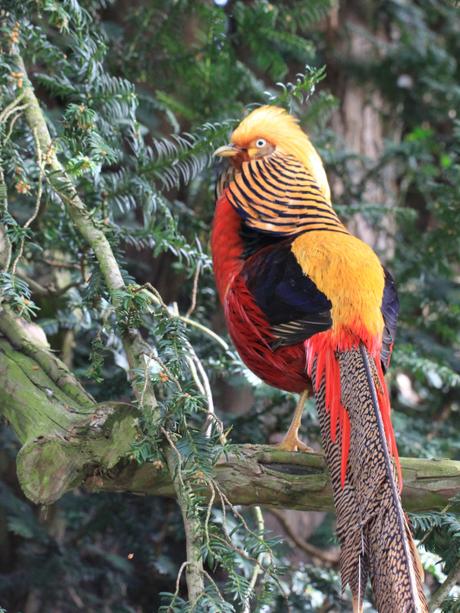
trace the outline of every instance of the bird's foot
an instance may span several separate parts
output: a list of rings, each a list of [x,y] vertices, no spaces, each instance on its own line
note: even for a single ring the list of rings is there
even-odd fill
[[[292,434],[288,433],[279,444],[276,445],[276,448],[283,451],[300,451],[309,453],[313,453],[314,449],[310,447],[301,441],[296,434]]]

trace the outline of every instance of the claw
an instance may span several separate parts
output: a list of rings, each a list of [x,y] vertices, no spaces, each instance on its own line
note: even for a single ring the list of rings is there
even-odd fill
[[[301,441],[297,436],[288,434],[284,438],[280,443],[276,445],[277,449],[284,451],[298,451],[310,453],[314,452],[313,448],[310,447]]]
[[[308,395],[308,390],[305,390],[300,396],[293,418],[288,431],[283,439],[276,447],[281,450],[286,451],[291,451],[314,452],[314,450],[299,439],[298,432],[300,425],[305,401]]]

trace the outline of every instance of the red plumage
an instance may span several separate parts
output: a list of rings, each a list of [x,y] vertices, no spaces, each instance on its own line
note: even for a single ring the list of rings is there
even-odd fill
[[[269,345],[275,340],[269,329],[269,325],[262,312],[255,302],[241,277],[236,275],[226,295],[225,308],[229,332],[234,343],[241,357],[250,370],[257,374],[260,378],[270,385],[288,391],[301,393],[307,386],[306,363],[305,350],[302,343],[285,347],[280,347],[274,350]]]
[[[270,343],[275,340],[267,320],[246,286],[245,282],[240,274],[244,261],[242,257],[244,245],[239,233],[241,220],[224,195],[218,200],[214,221],[211,242],[216,283],[225,312],[229,333],[242,359],[248,368],[268,384],[287,391],[300,393],[308,387],[306,368],[306,356],[303,342],[293,345],[272,349]]]
[[[336,340],[332,341],[330,333],[326,332],[317,335],[304,342],[307,355],[307,374],[311,377],[314,364],[316,360],[316,372],[315,393],[319,390],[324,380],[326,385],[325,405],[330,415],[330,435],[333,442],[337,440],[337,424],[341,432],[341,485],[345,483],[348,458],[350,446],[350,430],[351,426],[348,413],[342,402],[341,393],[341,380],[340,369],[336,354],[338,348]],[[370,337],[365,344],[375,359],[375,386],[385,434],[389,451],[395,460],[400,490],[402,489],[402,472],[393,428],[391,422],[391,409],[388,389],[385,382],[383,370],[381,365],[379,348]],[[353,341],[353,337],[342,339],[340,349],[345,350],[360,346],[358,341]],[[366,339],[364,331],[362,337]]]

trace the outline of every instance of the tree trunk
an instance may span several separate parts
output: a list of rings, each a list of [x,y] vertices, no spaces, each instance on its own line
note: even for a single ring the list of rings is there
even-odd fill
[[[386,211],[380,224],[370,223],[362,213],[355,214],[348,225],[351,231],[373,247],[385,261],[391,259],[394,251],[393,233],[395,228],[394,217],[391,210],[395,205],[398,195],[397,174],[395,164],[386,164],[370,174],[369,172],[381,158],[385,147],[384,140],[399,142],[401,135],[401,125],[391,112],[390,106],[364,68],[382,60],[393,35],[390,25],[386,27],[376,13],[378,8],[375,3],[347,2],[334,9],[327,21],[326,40],[331,51],[327,56],[329,80],[328,85],[339,101],[339,106],[332,116],[331,127],[336,134],[343,139],[343,149],[349,149],[350,156],[346,163],[347,172],[341,176],[331,173],[331,186],[335,203],[352,204],[357,201],[372,205],[384,207]],[[352,185],[345,185],[345,175]]]

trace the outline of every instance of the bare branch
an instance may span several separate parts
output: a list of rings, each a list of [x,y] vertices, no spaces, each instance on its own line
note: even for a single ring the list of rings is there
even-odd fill
[[[459,584],[460,580],[460,558],[455,564],[448,575],[443,583],[437,590],[432,597],[429,603],[429,609],[430,613],[434,613],[434,611],[440,607],[442,603],[448,596],[450,592],[453,587]]]
[[[197,300],[198,287],[199,277],[201,270],[201,266],[200,262],[198,262],[193,280],[192,297],[190,306],[185,315],[186,318],[189,318],[195,309],[196,308]]]
[[[278,521],[292,542],[309,556],[315,560],[318,560],[329,566],[337,566],[339,561],[339,555],[340,554],[321,549],[299,538],[292,529],[284,514],[279,510],[272,508],[269,511]]]

